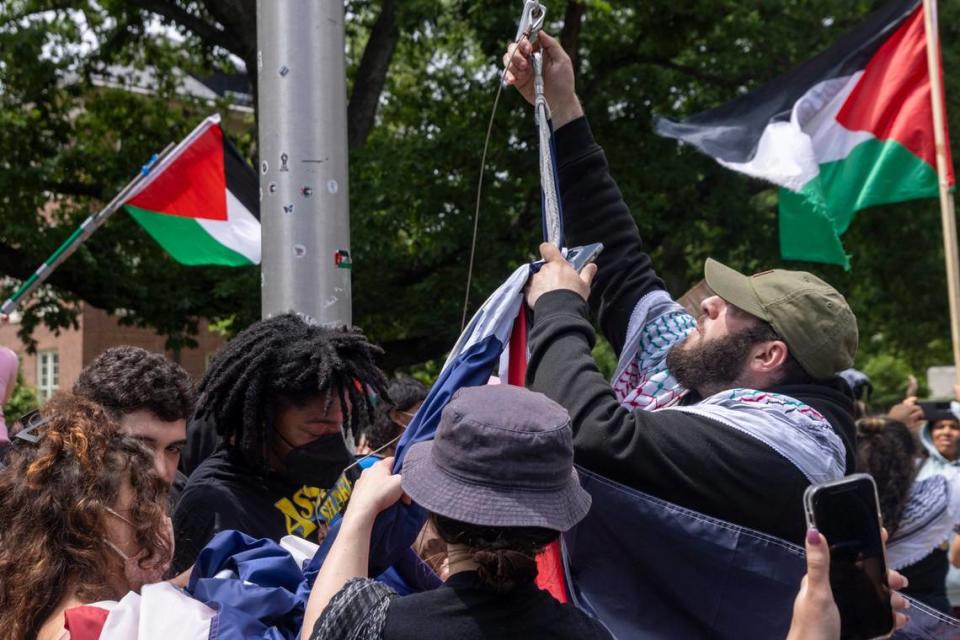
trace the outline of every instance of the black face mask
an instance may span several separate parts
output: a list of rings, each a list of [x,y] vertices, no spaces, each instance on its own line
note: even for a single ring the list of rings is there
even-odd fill
[[[322,489],[329,489],[334,485],[345,468],[353,462],[353,458],[346,446],[343,436],[339,433],[332,433],[318,438],[304,445],[294,448],[283,457],[284,475],[299,483]],[[290,444],[283,436],[278,433],[281,439]]]

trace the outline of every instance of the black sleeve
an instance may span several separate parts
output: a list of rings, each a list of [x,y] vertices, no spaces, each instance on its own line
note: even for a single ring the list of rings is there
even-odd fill
[[[173,573],[178,574],[192,566],[200,552],[219,531],[229,529],[246,530],[244,523],[231,515],[242,512],[235,508],[223,508],[234,503],[236,498],[208,484],[192,484],[188,482],[173,513],[175,549],[173,564]]]
[[[574,292],[562,290],[543,294],[536,304],[534,322],[529,341],[530,355],[527,372],[527,386],[550,397],[568,410],[572,420],[576,463],[608,478],[693,510],[796,541],[803,541],[802,492],[808,482],[798,470],[767,445],[735,429],[705,417],[672,410],[652,412],[626,409],[620,405],[611,387],[598,370],[590,352],[595,340],[586,303]]]
[[[193,418],[188,422],[187,431],[187,441],[182,453],[179,466],[181,471],[189,477],[201,463],[216,451],[221,444],[221,440],[216,431],[216,427],[212,420],[205,418]]]
[[[604,243],[604,249],[597,261],[598,273],[594,281],[589,302],[593,312],[597,314],[601,330],[618,354],[624,346],[629,319],[636,304],[643,295],[655,289],[665,289],[664,284],[653,269],[650,258],[644,251],[638,229],[618,187],[610,175],[605,154],[595,142],[586,118],[582,117],[558,129],[555,137],[566,241],[570,247],[599,242]]]

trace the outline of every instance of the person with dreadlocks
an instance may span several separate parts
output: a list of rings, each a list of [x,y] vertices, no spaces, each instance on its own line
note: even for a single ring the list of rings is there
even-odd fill
[[[386,378],[374,360],[383,352],[358,330],[317,326],[291,313],[253,323],[217,353],[199,386],[198,417],[214,424],[222,445],[190,475],[173,517],[178,550],[173,564],[176,570],[187,569],[217,531],[236,529],[254,537],[277,540],[288,534],[315,540],[322,539],[327,523],[347,499],[352,483],[341,475],[353,461],[351,436],[371,419],[374,409],[366,389],[386,399]]]

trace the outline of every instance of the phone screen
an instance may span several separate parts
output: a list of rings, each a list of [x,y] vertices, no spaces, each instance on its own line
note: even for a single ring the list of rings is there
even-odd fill
[[[893,626],[893,617],[878,515],[875,484],[867,477],[859,476],[829,486],[811,487],[810,505],[815,526],[826,538],[830,551],[830,577],[832,590],[841,618],[841,640],[865,640],[889,634]]]

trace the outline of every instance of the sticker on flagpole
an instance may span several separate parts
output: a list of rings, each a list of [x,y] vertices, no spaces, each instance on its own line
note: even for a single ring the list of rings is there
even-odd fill
[[[268,162],[264,159],[261,163],[261,172],[264,176],[268,173],[269,167]]]
[[[289,74],[290,70],[286,65],[282,65],[279,69],[278,72],[281,77],[285,77]]]
[[[280,166],[279,171],[284,172],[289,172],[288,163],[289,157],[287,153],[284,152],[280,154]]]
[[[336,194],[338,191],[338,184],[336,180],[330,179],[327,183],[327,189],[330,194]]]
[[[295,209],[295,205],[292,203],[283,206],[283,210],[285,214],[293,214]]]
[[[312,188],[308,186],[304,186],[301,190],[302,195],[306,198],[307,198],[311,197],[313,193],[313,189]]]
[[[300,258],[304,257],[306,255],[307,251],[306,247],[301,244],[294,244],[293,247],[293,252],[295,257]]]
[[[268,185],[268,191],[271,195],[272,194],[276,193],[278,186],[276,182],[270,182]]]
[[[342,249],[335,252],[335,265],[341,269],[352,269],[352,262],[349,250]]]

